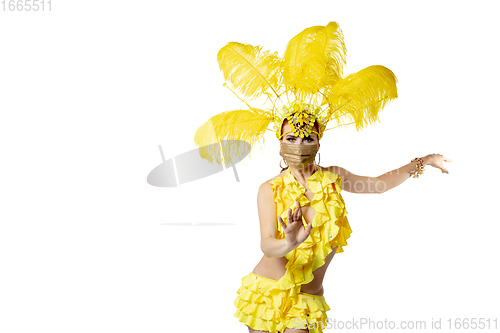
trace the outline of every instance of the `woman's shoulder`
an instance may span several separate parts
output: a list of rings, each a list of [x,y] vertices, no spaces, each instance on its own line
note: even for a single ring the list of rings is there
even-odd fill
[[[267,187],[271,188],[273,182],[279,178],[281,178],[285,177],[287,169],[286,171],[286,169],[277,175],[267,180],[263,183],[262,182],[261,187]]]
[[[343,179],[344,179],[347,172],[344,168],[337,166],[331,166],[323,168],[323,170],[326,170],[341,177]]]
[[[276,187],[277,182],[272,182],[278,179],[280,177],[284,177],[285,175],[286,170],[279,174],[267,180],[261,184],[259,188],[258,195],[260,197],[264,197],[268,196],[268,198],[272,198],[273,188],[274,187]]]
[[[287,168],[280,173],[263,182],[260,186],[261,189],[269,190],[271,189],[278,184],[280,184],[280,180],[284,178],[286,176]]]

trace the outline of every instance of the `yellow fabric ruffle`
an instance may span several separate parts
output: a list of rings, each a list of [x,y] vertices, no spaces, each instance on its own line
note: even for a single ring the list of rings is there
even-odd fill
[[[282,332],[285,330],[287,321],[282,310],[284,307],[287,297],[287,293],[281,290],[275,288],[276,281],[262,278],[251,273],[242,278],[242,284],[237,292],[238,296],[233,303],[237,309],[234,315],[241,322],[256,330],[261,330],[271,332]]]
[[[300,293],[300,285],[309,283],[314,279],[313,271],[324,265],[326,256],[332,252],[332,247],[338,246],[337,253],[344,252],[343,247],[347,245],[347,240],[352,232],[346,215],[348,214],[345,207],[345,203],[341,195],[341,177],[329,171],[319,169],[307,179],[307,185],[315,194],[310,203],[311,207],[316,213],[312,222],[313,226],[310,236],[296,248],[285,256],[288,260],[286,273],[277,283],[276,288],[290,291],[290,297]],[[310,202],[305,195],[306,188],[287,170],[285,176],[276,178],[270,182],[273,193],[273,198],[277,205],[277,213],[287,225],[287,212],[290,207],[293,212],[296,208],[295,201],[299,201],[301,207]],[[278,222],[276,238],[281,239],[285,237],[283,229]],[[303,226],[307,227],[307,222],[303,216]]]
[[[293,305],[288,309],[286,309],[285,314],[286,319],[285,322],[286,327],[303,329],[308,328],[310,333],[319,333],[323,332],[323,328],[327,326],[327,318],[326,311],[330,310],[329,306],[326,302],[324,296],[311,295],[306,293],[301,293],[289,298],[289,303]]]
[[[260,330],[275,333],[281,333],[287,328],[298,328],[297,325],[306,322],[310,333],[322,333],[325,326],[327,317],[326,312],[330,309],[323,296],[311,295],[300,292],[302,284],[307,284],[314,279],[313,271],[325,264],[325,258],[333,251],[332,247],[337,247],[337,252],[344,252],[343,247],[347,245],[347,240],[352,232],[346,216],[345,202],[340,194],[342,178],[338,175],[320,168],[307,179],[307,185],[315,194],[310,203],[311,207],[316,213],[312,222],[313,226],[310,236],[296,248],[285,256],[288,260],[286,267],[286,273],[277,281],[250,273],[242,279],[242,286],[237,290],[238,295],[234,302],[237,309],[234,315],[242,322],[255,330]],[[302,207],[310,202],[305,195],[306,188],[287,170],[285,177],[278,177],[270,182],[276,204],[278,217],[279,215],[287,225],[287,212],[290,207],[293,212],[296,208],[295,201],[298,200]],[[276,238],[284,239],[284,232],[280,224],[276,222]],[[303,216],[303,226],[307,227],[307,222]]]
[[[327,317],[326,312],[331,309],[326,302],[324,296],[311,295],[306,293],[300,293],[292,297],[286,291],[275,288],[276,281],[250,273],[242,279],[242,284],[237,291],[238,295],[234,302],[237,309],[234,315],[242,322],[253,329],[275,333],[284,332],[286,328],[309,328],[310,332],[319,333],[323,332],[322,328],[326,326],[326,321]]]

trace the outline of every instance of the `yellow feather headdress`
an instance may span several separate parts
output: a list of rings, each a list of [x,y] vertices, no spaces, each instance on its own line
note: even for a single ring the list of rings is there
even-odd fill
[[[393,72],[384,66],[374,65],[344,77],[342,73],[346,58],[346,50],[342,31],[336,22],[331,22],[326,26],[316,26],[307,28],[290,40],[287,46],[283,57],[279,57],[276,52],[264,51],[261,46],[230,42],[219,51],[217,59],[225,79],[247,99],[259,101],[270,107],[258,109],[250,106],[245,99],[240,99],[248,106],[248,110],[240,110],[226,111],[212,117],[197,130],[194,140],[199,147],[200,156],[212,162],[214,158],[221,165],[221,152],[227,166],[236,158],[241,159],[248,144],[252,146],[262,138],[272,120],[277,139],[290,132],[281,134],[283,121],[287,119],[295,136],[307,137],[312,131],[318,135],[318,139],[322,138],[324,131],[338,127],[355,124],[357,131],[379,120],[378,113],[389,102],[397,98],[397,80]],[[336,126],[326,129],[328,121],[334,121]],[[313,130],[314,122],[318,123],[319,132]],[[224,83],[237,96],[235,92]]]

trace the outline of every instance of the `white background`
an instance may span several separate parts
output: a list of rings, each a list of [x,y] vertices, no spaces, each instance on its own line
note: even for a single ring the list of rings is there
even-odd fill
[[[243,276],[251,272],[262,256],[256,198],[259,184],[279,174],[279,143],[268,130],[265,147],[237,166],[241,182],[236,182],[231,170],[175,188],[153,187],[146,182],[146,175],[161,162],[158,144],[168,159],[194,148],[193,136],[197,128],[216,113],[241,108],[241,103],[223,84],[216,57],[218,50],[231,41],[260,45],[282,55],[288,40],[307,27],[338,22],[344,34],[348,54],[345,75],[379,63],[389,68],[398,76],[398,98],[380,113],[381,122],[357,133],[355,129],[327,131],[321,142],[321,166],[338,165],[359,175],[377,176],[407,164],[412,158],[438,152],[454,161],[445,165],[450,174],[428,166],[423,176],[411,179],[381,195],[342,192],[353,232],[344,252],[336,255],[323,282],[330,318],[338,320],[425,321],[429,329],[431,320],[441,318],[444,331],[448,319],[485,318],[500,320],[498,181],[499,103],[498,20],[495,1],[308,1],[200,1],[192,2],[138,1],[53,1],[51,12],[0,12],[1,207],[0,212],[0,332],[248,332],[234,316],[234,300]],[[218,226],[170,226],[166,223],[205,223],[230,224]]]

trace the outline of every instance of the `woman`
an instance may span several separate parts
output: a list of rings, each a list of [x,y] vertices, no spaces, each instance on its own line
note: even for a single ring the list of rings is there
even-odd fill
[[[368,67],[348,76],[342,74],[346,53],[342,32],[337,23],[331,22],[325,26],[308,27],[290,40],[282,58],[257,46],[230,42],[219,51],[217,59],[226,79],[248,99],[266,98],[269,108],[256,109],[240,98],[248,106],[248,110],[225,111],[212,117],[197,130],[195,138],[201,158],[229,166],[244,158],[248,152],[247,148],[262,138],[270,123],[274,123],[273,131],[280,142],[280,153],[288,167],[277,176],[263,183],[258,191],[258,211],[260,220],[262,259],[249,274],[242,278],[242,284],[234,303],[237,309],[234,315],[247,326],[250,332],[304,332],[319,333],[329,326],[326,313],[330,308],[325,300],[322,281],[334,254],[342,252],[351,233],[344,201],[340,194],[342,190],[358,193],[382,193],[402,183],[412,175],[417,178],[423,171],[426,164],[436,167],[447,173],[441,162],[449,160],[440,155],[434,154],[412,160],[409,164],[378,177],[366,177],[353,174],[338,166],[320,167],[314,162],[320,140],[326,130],[355,123],[357,131],[378,121],[378,114],[387,103],[397,98],[396,77],[388,68],[378,65]],[[337,122],[337,126],[326,129],[328,121]]]
[[[265,182],[260,186],[258,194],[258,208],[261,231],[261,248],[264,254],[262,258],[251,273],[242,279],[244,284],[239,289],[235,304],[237,308],[235,316],[247,325],[249,332],[270,332],[281,329],[286,333],[299,332],[320,332],[329,326],[326,313],[330,308],[325,301],[323,283],[324,276],[333,257],[337,252],[338,248],[347,245],[346,241],[351,231],[346,219],[342,219],[346,214],[340,190],[356,193],[382,193],[399,185],[415,173],[417,164],[413,162],[378,177],[367,177],[355,175],[337,165],[325,168],[318,165],[314,162],[301,164],[290,155],[282,154],[288,157],[288,167],[277,176]],[[314,174],[329,174],[329,180],[341,180],[330,184],[335,191],[344,210],[340,215],[341,226],[337,230],[345,229],[343,237],[340,231],[329,244],[331,251],[324,259],[323,264],[312,272],[313,280],[300,285],[300,291],[293,299],[289,290],[283,289],[281,299],[273,289],[286,274],[288,260],[285,256],[298,247],[308,238],[313,228],[313,223],[316,213],[310,204],[318,195],[307,186],[312,183]],[[278,208],[279,202],[274,202],[277,197],[273,183],[276,179],[288,177],[303,186],[304,192],[284,193],[290,201],[294,200],[296,204],[294,211],[290,208],[284,212]],[[291,133],[287,133],[280,142],[280,146],[286,145],[319,146],[319,140],[314,132],[307,138],[296,137]],[[452,162],[441,155],[431,154],[422,158],[424,164],[439,168],[444,173],[449,173],[442,165],[443,161]],[[286,133],[291,131],[287,120],[284,120],[282,132]],[[276,216],[283,232],[277,236]],[[256,327],[269,327],[270,331],[252,329],[249,325]],[[282,213],[287,215],[288,225],[281,218]],[[301,206],[302,199],[309,202]],[[306,326],[310,329],[300,329]]]

